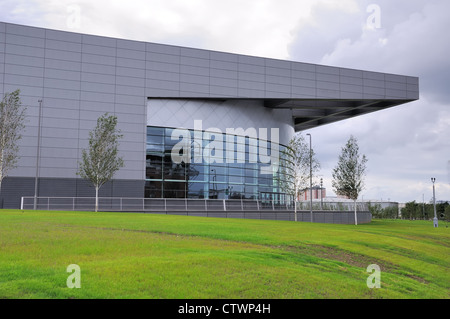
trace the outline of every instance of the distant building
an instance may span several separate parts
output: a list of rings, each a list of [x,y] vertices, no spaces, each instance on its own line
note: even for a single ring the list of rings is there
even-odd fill
[[[312,197],[313,200],[317,200],[324,199],[326,196],[326,188],[318,186],[314,186],[313,188],[312,186],[312,192],[311,192],[310,193],[310,188],[308,188],[304,190],[299,194],[299,198],[297,198],[301,201],[305,201],[310,200],[310,194],[312,193]]]

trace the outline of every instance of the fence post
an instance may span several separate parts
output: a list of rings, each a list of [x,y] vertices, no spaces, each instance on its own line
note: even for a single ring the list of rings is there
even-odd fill
[[[72,200],[72,211],[75,211],[75,197],[73,197]]]
[[[21,210],[23,210],[24,204],[24,197],[21,197]]]
[[[50,210],[50,197],[48,197],[47,208],[47,210]]]
[[[258,199],[256,200],[257,206],[257,210],[260,211],[259,200]]]
[[[223,198],[223,203],[224,211],[227,211],[226,206],[225,198],[224,200]]]

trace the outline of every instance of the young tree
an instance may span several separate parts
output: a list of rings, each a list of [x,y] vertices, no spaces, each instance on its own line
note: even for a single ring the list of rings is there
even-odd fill
[[[338,160],[337,166],[333,169],[332,174],[333,179],[332,186],[337,195],[345,196],[354,201],[355,225],[357,225],[356,201],[360,193],[364,188],[364,179],[366,168],[367,159],[365,155],[359,155],[359,148],[356,137],[350,136],[349,140],[343,148]]]
[[[22,106],[20,98],[20,90],[17,90],[11,93],[6,93],[0,103],[0,194],[2,182],[10,170],[16,168],[19,157],[18,153],[19,149],[18,142],[22,137],[21,133],[25,126],[25,112],[26,108]]]
[[[320,168],[320,162],[316,159],[314,151],[311,148],[311,155],[309,145],[301,133],[297,133],[290,141],[286,149],[281,152],[280,164],[283,175],[287,179],[281,181],[280,185],[282,190],[286,193],[294,197],[294,205],[295,221],[297,221],[297,200],[299,193],[309,186],[310,174],[310,155],[311,157],[312,169],[311,169],[313,176]]]
[[[98,194],[100,187],[110,180],[119,169],[124,166],[124,162],[122,158],[118,156],[118,152],[119,140],[122,136],[116,127],[117,123],[117,117],[111,115],[105,114],[98,118],[96,127],[89,133],[89,148],[82,150],[82,160],[79,164],[79,169],[77,174],[83,178],[88,180],[94,185],[96,192],[95,211],[98,212]]]

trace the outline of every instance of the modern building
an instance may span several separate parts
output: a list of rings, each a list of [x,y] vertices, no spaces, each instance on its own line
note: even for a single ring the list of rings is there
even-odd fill
[[[20,89],[23,105],[27,107],[27,124],[20,145],[20,159],[18,165],[3,181],[1,196],[4,208],[19,208],[21,196],[81,197],[94,195],[94,189],[77,175],[81,152],[87,146],[89,131],[93,129],[99,116],[108,113],[118,116],[118,125],[123,135],[119,149],[126,164],[100,192],[104,197],[167,198],[266,198],[283,200],[286,196],[281,186],[286,176],[274,161],[276,153],[281,153],[294,133],[413,101],[419,98],[418,77],[389,74],[204,50],[199,49],[74,33],[0,22],[0,94]],[[172,155],[174,148],[179,147],[178,157],[192,160],[177,162]]]

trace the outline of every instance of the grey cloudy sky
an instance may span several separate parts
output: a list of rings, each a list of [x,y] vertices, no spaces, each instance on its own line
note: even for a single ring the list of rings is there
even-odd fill
[[[331,170],[335,166],[340,150],[351,134],[358,138],[361,150],[369,158],[364,199],[380,199],[404,202],[413,200],[422,201],[422,195],[428,202],[432,197],[431,177],[436,177],[437,199],[450,200],[450,58],[450,38],[447,33],[450,28],[450,0],[211,0],[95,0],[12,0],[0,0],[0,21],[78,32],[236,53],[415,76],[420,78],[420,100],[412,103],[310,130],[315,151],[322,165],[321,173],[328,193],[332,195],[331,184]]]

